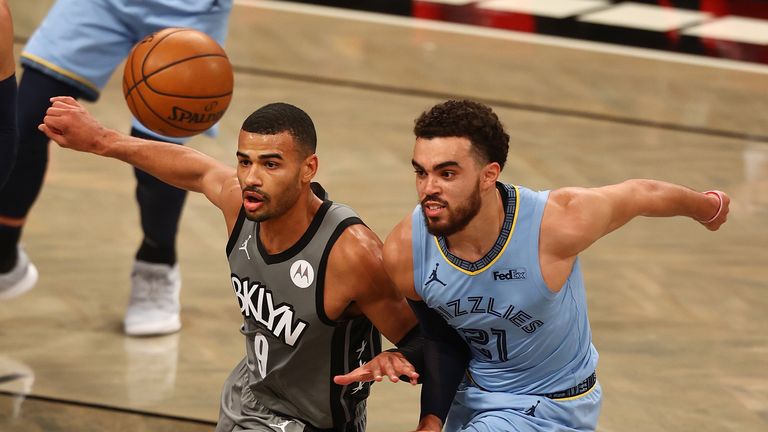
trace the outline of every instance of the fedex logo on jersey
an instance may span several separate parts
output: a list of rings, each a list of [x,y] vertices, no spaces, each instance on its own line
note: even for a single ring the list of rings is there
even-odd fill
[[[295,311],[292,305],[285,303],[275,305],[273,293],[258,281],[252,282],[247,278],[241,278],[233,273],[230,278],[243,316],[247,318],[252,318],[259,324],[275,336],[291,347],[296,345],[305,331],[308,327],[308,323],[300,319],[294,319]]]
[[[514,268],[510,269],[506,272],[493,271],[493,277],[494,281],[503,280],[526,280],[527,269],[523,267],[521,268]]]

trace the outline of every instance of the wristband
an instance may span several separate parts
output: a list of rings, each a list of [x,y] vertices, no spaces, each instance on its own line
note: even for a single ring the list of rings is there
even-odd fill
[[[707,224],[712,222],[719,217],[722,211],[723,207],[723,200],[721,194],[721,192],[713,190],[703,192],[703,194],[708,195],[713,195],[717,197],[719,201],[719,206],[717,211],[713,217],[708,220],[696,220],[703,224]]]

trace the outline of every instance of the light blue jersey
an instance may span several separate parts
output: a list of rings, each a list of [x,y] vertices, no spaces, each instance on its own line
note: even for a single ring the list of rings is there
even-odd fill
[[[503,421],[488,430],[513,430],[506,422],[515,422],[519,430],[552,430],[552,424],[569,423],[568,416],[592,417],[596,423],[599,407],[599,386],[590,381],[590,397],[586,407],[588,414],[575,412],[584,410],[584,402],[578,402],[578,410],[554,413],[551,409],[557,398],[539,396],[566,391],[585,382],[595,371],[598,355],[591,342],[591,332],[588,320],[585,290],[578,259],[565,285],[557,294],[550,291],[544,283],[539,263],[539,234],[543,212],[549,193],[498,183],[498,188],[505,203],[505,218],[500,235],[488,254],[476,262],[468,262],[450,253],[444,238],[431,235],[427,232],[421,207],[417,206],[412,215],[414,274],[415,289],[429,307],[438,312],[467,342],[471,350],[467,381],[457,395],[451,414],[461,412],[463,418],[452,426],[456,430],[482,430],[469,428],[470,420],[486,410],[509,410],[511,417],[502,415]],[[549,421],[554,423],[529,429],[518,424],[537,418],[537,413],[552,411]],[[591,430],[582,425],[569,430]]]
[[[233,0],[56,0],[45,18],[30,38],[21,55],[21,61],[24,66],[33,68],[67,83],[81,90],[86,100],[95,101],[115,69],[127,56],[134,44],[150,34],[168,27],[182,27],[193,28],[206,33],[222,45],[226,37],[228,20]],[[144,127],[134,119],[133,126],[145,133],[160,137]],[[162,137],[169,141],[181,142],[185,139]]]

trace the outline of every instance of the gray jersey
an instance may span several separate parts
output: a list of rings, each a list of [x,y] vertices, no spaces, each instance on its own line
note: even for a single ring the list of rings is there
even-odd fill
[[[348,226],[363,223],[351,208],[325,200],[307,230],[297,243],[284,252],[269,256],[259,240],[259,224],[245,218],[242,209],[227,247],[231,273],[231,281],[244,321],[241,331],[246,340],[246,357],[238,370],[234,371],[225,385],[237,387],[237,401],[223,402],[222,411],[236,409],[244,412],[232,414],[247,417],[248,410],[258,411],[257,404],[277,414],[300,420],[315,428],[343,431],[363,431],[365,421],[365,400],[369,393],[369,384],[338,386],[333,383],[333,376],[351,371],[369,360],[381,351],[380,336],[365,316],[342,322],[334,322],[326,316],[323,301],[328,257],[335,242]]]

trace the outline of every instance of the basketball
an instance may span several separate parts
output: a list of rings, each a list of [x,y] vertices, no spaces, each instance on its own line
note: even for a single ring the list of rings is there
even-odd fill
[[[225,52],[219,44],[205,33],[189,28],[167,28],[146,37],[135,45],[128,56],[123,73],[123,93],[131,113],[147,128],[159,134],[172,137],[187,137],[201,133],[213,126],[224,114],[230,103],[233,87],[233,74],[231,65]]]

